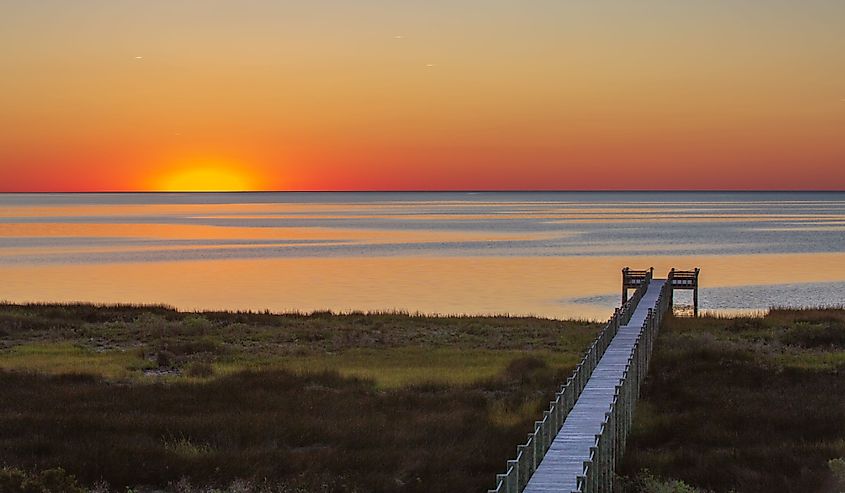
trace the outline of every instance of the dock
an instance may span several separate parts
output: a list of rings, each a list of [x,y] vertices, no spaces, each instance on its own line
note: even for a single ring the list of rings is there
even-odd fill
[[[611,491],[613,474],[623,454],[640,388],[645,378],[656,336],[663,316],[671,309],[674,289],[694,289],[695,315],[698,311],[698,285],[699,269],[684,271],[672,269],[666,279],[653,279],[653,270],[632,270],[625,267],[623,274],[622,306],[618,308],[567,382],[556,395],[542,421],[538,421],[526,444],[517,447],[517,460],[508,461],[507,473],[497,475],[497,485],[488,493],[603,493]],[[635,289],[634,295],[628,299],[628,289]]]

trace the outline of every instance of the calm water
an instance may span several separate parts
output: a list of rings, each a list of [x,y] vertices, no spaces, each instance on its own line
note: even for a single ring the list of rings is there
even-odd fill
[[[638,268],[653,266],[661,273],[671,267],[702,267],[702,305],[706,310],[762,310],[774,305],[825,305],[845,303],[845,193],[562,193],[280,193],[242,194],[0,194],[0,299],[15,301],[71,301],[164,303],[187,309],[354,310],[397,309],[422,312],[539,314],[544,316],[605,318],[618,302],[620,269],[627,265]]]

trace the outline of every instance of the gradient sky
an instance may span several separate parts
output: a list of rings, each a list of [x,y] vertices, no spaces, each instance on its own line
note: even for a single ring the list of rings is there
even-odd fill
[[[205,181],[211,188],[304,189],[845,189],[845,3],[841,0],[652,1],[478,0],[379,1],[183,0],[4,0],[0,5],[0,191],[66,191],[181,189]]]

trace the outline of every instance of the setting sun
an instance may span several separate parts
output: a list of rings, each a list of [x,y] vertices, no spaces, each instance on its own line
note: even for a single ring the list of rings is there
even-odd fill
[[[231,166],[227,166],[211,164],[191,166],[183,168],[163,174],[157,183],[156,190],[174,192],[179,191],[202,192],[243,191],[260,189],[261,185],[257,177],[251,172]]]

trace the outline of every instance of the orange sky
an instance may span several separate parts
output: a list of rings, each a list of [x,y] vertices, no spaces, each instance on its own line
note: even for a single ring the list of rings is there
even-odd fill
[[[463,0],[420,2],[356,1],[183,0],[113,1],[8,0],[0,8],[0,191],[65,191],[191,189],[728,189],[845,189],[845,2],[829,0],[714,2],[673,0],[633,2],[535,0],[531,1]]]

